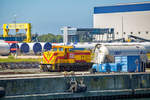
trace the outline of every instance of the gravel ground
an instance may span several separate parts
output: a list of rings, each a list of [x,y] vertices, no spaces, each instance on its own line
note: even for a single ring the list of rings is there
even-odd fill
[[[27,58],[38,59],[43,57],[41,56],[37,56],[34,55],[30,56],[17,56],[17,58]],[[8,58],[8,56],[0,56],[0,58]]]
[[[17,77],[22,76],[22,77],[25,76],[29,76],[27,77],[34,76],[38,77],[45,76],[58,76],[67,75],[65,76],[74,75],[90,75],[90,72],[89,71],[79,72],[43,72],[38,68],[34,68],[30,69],[12,69],[14,70],[9,69],[1,70],[0,68],[0,78],[3,77],[14,77],[14,75],[17,75]],[[111,74],[119,74],[119,73],[112,73],[114,72],[110,73],[96,73],[99,74],[103,74],[101,75],[106,74],[104,75],[108,74],[110,75]],[[146,73],[150,73],[150,68],[147,68],[146,71]],[[122,74],[124,73],[120,73],[120,74]],[[134,74],[133,72],[132,74]]]

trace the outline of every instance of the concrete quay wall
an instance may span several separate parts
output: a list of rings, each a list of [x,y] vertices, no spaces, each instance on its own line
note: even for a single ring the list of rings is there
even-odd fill
[[[25,78],[1,78],[0,81],[0,87],[3,87],[5,90],[5,95],[4,97],[0,97],[0,100],[43,100],[50,99],[69,98],[85,97],[98,96],[108,96],[125,95],[144,94],[149,94],[150,92],[150,74],[148,73],[141,73],[133,74],[126,73],[122,74],[96,74],[88,75],[68,76],[67,77],[61,76],[57,76],[41,77],[31,78],[33,77]],[[82,81],[87,88],[87,90],[82,92],[74,93],[70,91],[68,91],[70,88],[70,81],[74,81],[74,80],[78,82],[78,83]]]

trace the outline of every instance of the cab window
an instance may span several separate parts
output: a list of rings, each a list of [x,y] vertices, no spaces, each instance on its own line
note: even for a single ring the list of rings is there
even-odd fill
[[[53,48],[53,51],[57,51],[57,48]]]
[[[59,51],[63,51],[63,48],[59,48]]]
[[[73,51],[72,47],[71,49],[70,47],[69,51]]]

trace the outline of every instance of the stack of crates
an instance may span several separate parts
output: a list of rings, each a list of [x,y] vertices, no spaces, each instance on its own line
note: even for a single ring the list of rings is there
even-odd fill
[[[115,63],[120,63],[122,65],[121,70],[121,72],[141,72],[142,70],[141,69],[140,62],[141,64],[140,60],[140,56],[115,56]]]

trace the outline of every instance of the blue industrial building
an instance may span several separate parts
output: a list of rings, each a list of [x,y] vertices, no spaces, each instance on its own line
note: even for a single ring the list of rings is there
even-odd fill
[[[65,44],[69,43],[84,42],[95,42],[104,41],[102,42],[106,41],[106,40],[103,40],[103,37],[106,36],[107,36],[107,42],[108,41],[110,40],[114,40],[114,29],[112,28],[77,28],[67,27],[63,27],[65,28],[61,28],[61,31],[64,37],[64,42]],[[97,35],[100,35],[101,37],[97,38]]]
[[[124,38],[128,39],[128,36],[131,35],[139,37],[150,40],[150,24],[149,26],[150,20],[150,2],[141,2],[139,3],[120,4],[107,6],[104,6],[94,7],[93,20],[93,27],[96,28],[114,28],[115,39]]]

